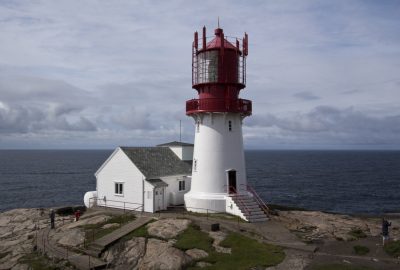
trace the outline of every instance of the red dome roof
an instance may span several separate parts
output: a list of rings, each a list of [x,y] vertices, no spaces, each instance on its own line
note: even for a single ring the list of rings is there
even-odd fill
[[[215,33],[216,37],[214,39],[207,43],[206,48],[207,49],[221,48],[221,35],[223,34],[223,30],[221,28],[217,28],[216,30],[215,28]],[[224,40],[224,48],[232,49],[236,49],[236,47],[231,43],[225,39]]]

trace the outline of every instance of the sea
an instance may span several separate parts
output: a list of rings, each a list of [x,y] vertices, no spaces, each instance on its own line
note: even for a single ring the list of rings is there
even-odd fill
[[[344,151],[262,150],[252,151],[245,151],[248,182],[267,203],[335,213],[378,215],[384,213],[400,213],[400,151]],[[52,207],[83,204],[83,197],[86,191],[95,190],[95,172],[113,151],[109,150],[0,150],[0,213],[15,208],[29,208]]]

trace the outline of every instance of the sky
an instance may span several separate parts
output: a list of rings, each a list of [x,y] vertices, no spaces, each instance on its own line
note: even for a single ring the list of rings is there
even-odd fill
[[[240,97],[253,100],[253,115],[245,119],[243,127],[245,149],[400,149],[400,1],[339,0],[335,1],[223,1],[74,1],[18,1],[0,0],[0,149],[111,149],[119,145],[136,146],[151,146],[179,139],[181,120],[183,142],[194,142],[194,120],[185,115],[185,101],[197,97],[191,85],[191,47],[194,31],[200,31],[205,24],[210,37],[217,26],[218,17],[226,35],[242,37],[246,31],[249,36],[249,54],[247,60],[247,84]]]

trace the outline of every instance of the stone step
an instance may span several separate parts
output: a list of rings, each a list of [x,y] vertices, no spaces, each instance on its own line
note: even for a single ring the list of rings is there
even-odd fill
[[[261,213],[259,214],[252,214],[247,217],[249,218],[261,218],[266,217],[266,215]]]
[[[268,218],[266,217],[262,217],[264,218],[248,218],[248,219],[250,223],[263,222],[268,221]]]

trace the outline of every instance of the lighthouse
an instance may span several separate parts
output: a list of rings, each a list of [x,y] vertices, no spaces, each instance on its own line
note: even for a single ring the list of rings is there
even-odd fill
[[[240,91],[246,87],[246,58],[248,54],[248,37],[246,33],[243,38],[227,38],[221,28],[215,29],[213,37],[207,37],[205,26],[200,38],[198,32],[194,32],[194,40],[192,48],[192,88],[197,91],[198,98],[186,101],[186,114],[194,119],[195,125],[195,132],[191,189],[184,197],[186,209],[195,212],[230,212],[235,207],[245,213],[246,202],[238,203],[237,198],[242,195],[243,200],[253,200],[247,189],[247,183],[243,145],[242,125],[244,118],[252,115],[252,101],[239,98]],[[236,201],[232,200],[232,195],[235,195]]]

